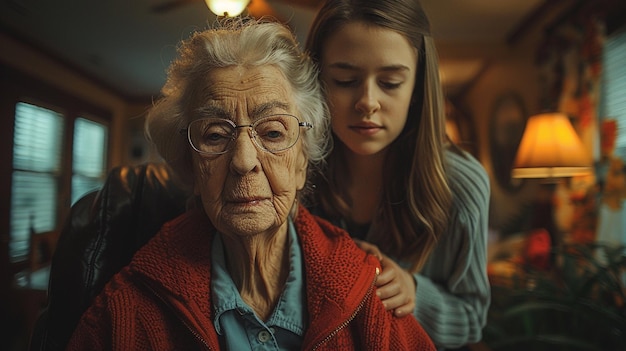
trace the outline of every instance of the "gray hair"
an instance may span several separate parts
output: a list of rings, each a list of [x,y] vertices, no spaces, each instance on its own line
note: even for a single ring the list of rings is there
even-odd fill
[[[167,81],[161,91],[162,95],[148,113],[145,126],[147,136],[155,145],[158,152],[179,178],[185,186],[193,185],[191,157],[193,151],[189,146],[186,136],[179,132],[186,128],[191,118],[190,109],[193,101],[206,86],[205,78],[213,69],[234,66],[260,66],[269,65],[278,68],[290,84],[299,119],[311,123],[314,127],[301,135],[303,142],[303,152],[308,159],[309,173],[319,169],[331,146],[330,131],[330,115],[317,78],[317,68],[307,55],[303,53],[290,29],[280,23],[268,22],[248,18],[219,21],[216,27],[195,33],[189,38],[181,42],[177,52],[177,57],[169,67]]]

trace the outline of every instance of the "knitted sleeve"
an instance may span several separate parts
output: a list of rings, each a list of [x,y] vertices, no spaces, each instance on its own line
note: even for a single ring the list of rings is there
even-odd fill
[[[454,202],[448,229],[420,273],[415,275],[417,284],[415,316],[438,347],[453,348],[479,341],[482,337],[482,329],[485,324],[490,301],[490,287],[487,275],[487,252],[488,220],[490,189],[488,177],[480,163],[470,156],[465,157],[448,152],[450,185],[453,192]]]
[[[111,330],[110,326],[112,325],[110,315],[107,311],[106,303],[103,297],[98,296],[90,307],[81,318],[68,344],[66,350],[101,350],[112,349],[110,342]]]
[[[413,351],[436,351],[435,346],[431,339],[417,321],[416,319],[411,316],[400,318],[394,317],[392,313],[386,310],[382,304],[380,299],[372,295],[367,300],[359,317],[356,318],[356,326],[358,330],[354,334],[360,335],[354,340],[357,344],[336,349],[377,350],[375,351],[389,350],[398,351],[402,350]]]

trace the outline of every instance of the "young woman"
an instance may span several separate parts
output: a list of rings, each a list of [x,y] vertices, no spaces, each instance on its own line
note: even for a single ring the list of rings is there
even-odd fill
[[[383,271],[377,282],[377,293],[387,307],[400,317],[413,312],[439,348],[455,348],[480,340],[490,301],[490,289],[486,272],[487,219],[490,189],[487,175],[477,160],[450,143],[445,134],[444,99],[438,76],[437,56],[426,15],[417,0],[330,0],[322,7],[312,25],[307,42],[307,49],[319,67],[332,117],[334,148],[327,160],[327,169],[316,181],[315,197],[310,205],[314,212],[345,228],[367,250],[377,254],[382,260]]]

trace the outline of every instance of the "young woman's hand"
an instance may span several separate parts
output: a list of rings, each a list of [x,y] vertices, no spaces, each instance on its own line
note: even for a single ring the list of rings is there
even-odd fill
[[[383,257],[382,253],[377,246],[368,242],[357,239],[353,239],[359,248],[363,250],[367,253],[376,257],[381,263],[382,265]]]
[[[410,273],[403,269],[394,261],[381,253],[377,246],[370,243],[359,240],[355,240],[356,244],[363,250],[379,259],[382,266],[382,272],[378,277],[376,282],[377,290],[377,296],[382,299],[383,304],[387,310],[393,310],[395,317],[403,317],[412,313],[415,307],[416,285],[414,278]]]

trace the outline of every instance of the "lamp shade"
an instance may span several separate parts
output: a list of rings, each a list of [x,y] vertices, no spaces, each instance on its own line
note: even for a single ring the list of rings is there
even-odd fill
[[[243,12],[247,6],[250,0],[205,0],[206,4],[212,12],[218,16],[233,17],[237,16]]]
[[[512,178],[546,178],[567,177],[588,174],[591,170],[591,159],[566,115],[561,113],[546,113],[529,117],[513,165]]]

